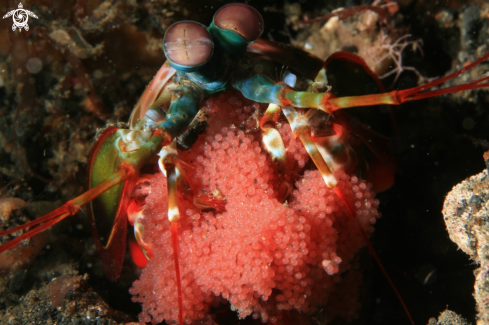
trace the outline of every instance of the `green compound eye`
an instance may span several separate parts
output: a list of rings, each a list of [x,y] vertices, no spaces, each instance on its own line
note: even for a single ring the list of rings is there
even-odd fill
[[[207,30],[205,26],[199,23],[191,21],[182,21],[174,24],[169,27],[166,32],[163,41],[163,48],[165,55],[171,66],[180,71],[189,72],[195,71],[208,61],[212,57],[214,46],[211,35]]]
[[[216,43],[226,51],[233,54],[241,54],[245,52],[248,44],[258,39],[264,31],[264,22],[260,13],[254,8],[248,5],[240,3],[234,3],[223,6],[219,9],[214,16],[213,21],[209,29]]]

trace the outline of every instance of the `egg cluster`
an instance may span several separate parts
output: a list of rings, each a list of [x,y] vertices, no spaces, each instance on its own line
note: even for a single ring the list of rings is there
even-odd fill
[[[338,275],[352,267],[354,255],[364,243],[359,230],[359,225],[367,232],[373,231],[372,225],[380,215],[377,211],[378,203],[369,183],[337,171],[338,186],[351,203],[358,223],[349,215],[345,205],[331,189],[327,188],[318,170],[305,170],[309,158],[300,141],[294,137],[288,123],[278,123],[277,128],[283,139],[287,153],[290,177],[279,177],[276,165],[262,146],[259,117],[264,108],[257,104],[238,99],[236,93],[227,93],[208,100],[203,108],[209,116],[207,133],[201,136],[190,150],[180,153],[180,157],[186,168],[185,175],[194,195],[179,195],[179,208],[181,215],[179,230],[179,252],[185,324],[205,318],[210,306],[226,299],[241,318],[249,316],[273,324],[281,319],[284,311],[293,309],[309,313],[326,304],[337,306],[342,298],[348,305],[335,308],[335,313],[348,317],[358,306],[354,290],[344,290],[343,298],[335,297],[335,288],[359,282],[352,272],[348,284]],[[170,227],[167,217],[167,191],[166,178],[159,172],[152,177],[150,194],[146,198],[143,212],[144,242],[152,243],[154,255],[130,290],[134,301],[143,303],[143,311],[139,316],[141,322],[159,322],[176,323],[178,319],[178,305]],[[294,189],[286,202],[277,201],[277,192],[283,182],[291,182]],[[206,213],[196,207],[209,206]],[[334,296],[335,302],[327,301]]]

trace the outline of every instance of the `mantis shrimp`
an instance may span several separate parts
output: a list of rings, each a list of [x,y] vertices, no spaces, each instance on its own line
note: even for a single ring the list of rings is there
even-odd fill
[[[197,215],[191,208],[184,211],[179,207],[190,202],[201,212],[212,211],[225,212],[229,207],[223,190],[216,184],[205,189],[204,183],[197,185],[184,156],[177,148],[177,138],[198,129],[199,124],[215,111],[211,103],[207,112],[200,110],[202,101],[230,89],[238,91],[258,113],[254,129],[239,128],[240,117],[221,126],[221,133],[214,136],[218,143],[225,136],[245,151],[251,145],[256,153],[266,152],[266,169],[273,169],[279,180],[271,186],[257,179],[260,193],[274,196],[275,201],[282,203],[293,195],[299,196],[291,171],[295,168],[302,170],[306,165],[306,160],[311,159],[316,170],[304,176],[321,180],[323,192],[337,201],[364,241],[370,246],[365,230],[374,222],[370,214],[358,220],[358,207],[351,197],[362,198],[372,186],[350,176],[360,165],[344,133],[350,131],[367,144],[375,135],[364,128],[351,129],[344,109],[380,105],[394,105],[455,92],[486,87],[485,77],[464,85],[428,91],[486,60],[486,55],[461,70],[427,84],[405,90],[386,92],[360,57],[340,51],[324,62],[301,51],[259,39],[263,31],[264,21],[256,10],[245,4],[231,4],[218,9],[209,28],[192,21],[177,22],[167,30],[162,44],[167,60],[145,91],[131,115],[129,130],[108,127],[97,141],[91,153],[89,190],[49,214],[20,226],[0,232],[5,235],[37,225],[37,227],[1,246],[1,253],[79,211],[82,206],[90,203],[90,224],[107,276],[114,281],[119,276],[125,251],[127,220],[134,226],[136,239],[146,258],[152,259],[155,254],[153,244],[144,237],[150,227],[142,222],[143,206],[132,195],[141,183],[139,172],[157,159],[159,172],[166,176],[166,209],[171,237],[171,249],[164,253],[171,256],[177,308],[168,314],[159,313],[157,306],[146,306],[154,322],[165,319],[184,324],[203,317],[202,312],[188,313],[188,301],[193,293],[186,290],[188,271],[181,265],[179,251],[189,234],[179,232],[181,219]],[[351,81],[356,84],[369,83],[369,93],[349,94],[340,81],[342,74],[360,79]],[[236,306],[242,317],[252,314],[274,323],[278,317],[247,306]],[[337,274],[341,257],[332,254],[320,262],[328,274]],[[266,301],[272,293],[272,288],[257,288],[258,296]],[[287,134],[278,126],[282,113],[291,127]],[[272,213],[293,215],[290,208],[282,207]],[[386,188],[393,180],[388,171],[385,184],[374,185]],[[205,140],[218,151],[221,145],[210,138]],[[272,294],[278,302],[290,294]],[[143,322],[152,320],[146,311],[140,318]],[[195,156],[197,163],[204,163],[204,156]],[[279,81],[272,77],[277,70],[281,71]],[[298,140],[295,148],[285,138]],[[133,294],[145,295],[134,285]],[[286,153],[299,150],[298,156],[291,157]],[[305,275],[296,271],[297,281]],[[254,194],[254,189],[248,188],[248,195]],[[243,119],[250,119],[251,115],[244,114]],[[293,308],[289,303],[281,309]],[[296,158],[295,167],[289,162]],[[263,108],[258,103],[269,105]]]

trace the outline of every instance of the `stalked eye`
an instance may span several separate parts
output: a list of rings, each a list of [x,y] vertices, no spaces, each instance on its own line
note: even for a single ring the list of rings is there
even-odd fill
[[[259,38],[263,32],[264,28],[264,22],[260,13],[254,8],[248,5],[240,3],[233,3],[224,6],[217,11],[212,22],[219,28],[236,32],[249,42],[253,42]]]
[[[188,72],[195,71],[212,57],[214,47],[211,36],[204,25],[191,21],[183,21],[174,24],[169,27],[166,32],[163,41],[163,47],[165,55],[172,66],[178,70]]]

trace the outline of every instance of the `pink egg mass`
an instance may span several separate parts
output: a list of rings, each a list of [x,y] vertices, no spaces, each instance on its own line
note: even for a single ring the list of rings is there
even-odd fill
[[[286,311],[295,310],[308,315],[323,309],[329,319],[339,316],[349,319],[354,318],[358,306],[358,285],[362,278],[354,256],[364,244],[358,225],[367,233],[373,231],[373,225],[380,214],[377,210],[379,203],[371,189],[372,185],[354,176],[337,170],[338,186],[352,206],[358,223],[351,217],[343,201],[328,187],[309,159],[307,152],[299,140],[295,138],[287,122],[277,123],[277,129],[281,135],[286,149],[288,165],[287,175],[281,175],[262,144],[259,118],[267,107],[247,100],[236,92],[228,92],[206,100],[203,107],[209,126],[188,151],[179,151],[182,172],[192,191],[179,191],[178,205],[181,216],[179,227],[179,255],[185,324],[212,320],[209,309],[227,301],[240,318],[251,317],[272,325],[291,314]],[[167,216],[168,211],[166,178],[161,172],[141,179],[147,186],[137,188],[142,206],[138,221],[144,228],[142,240],[151,247],[152,255],[141,275],[130,290],[133,301],[142,303],[143,310],[139,316],[141,322],[178,323],[178,304],[170,225]],[[278,194],[286,181],[294,188],[285,202],[278,201]]]

